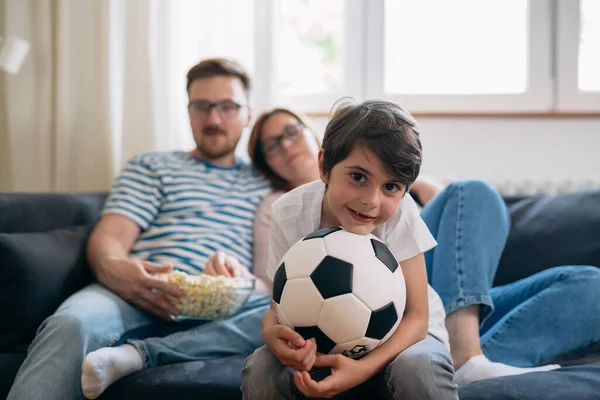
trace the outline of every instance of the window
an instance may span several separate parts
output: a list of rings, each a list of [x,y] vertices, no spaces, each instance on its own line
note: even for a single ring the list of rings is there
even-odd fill
[[[590,0],[570,1],[563,0],[558,6],[557,69],[558,91],[557,96],[559,109],[566,111],[600,111],[600,49],[600,0]]]
[[[342,43],[344,38],[344,0],[309,0],[307,1],[279,1],[281,21],[276,39],[277,65],[277,88],[283,95],[341,93],[344,76],[343,53]]]
[[[527,88],[527,44],[528,11],[527,2],[520,0],[506,0],[501,3],[477,0],[458,0],[441,2],[434,0],[386,0],[384,18],[384,92],[392,94],[424,94],[428,95],[477,94],[499,94],[524,93]]]
[[[263,47],[272,55],[271,66],[263,65],[261,77],[270,81],[268,104],[294,107],[305,112],[328,112],[335,100],[344,95],[355,95],[362,91],[362,65],[363,17],[361,13],[364,6],[363,0],[275,0],[263,1],[257,0],[258,5],[270,4],[271,13],[265,11],[267,25],[273,29],[264,38],[272,45]]]
[[[448,113],[540,113],[562,111],[600,111],[600,4],[600,0],[410,0],[269,0],[270,8],[269,14],[271,71],[262,75],[270,81],[268,105],[289,105],[306,112],[326,113],[337,98],[346,95],[362,100],[368,98],[385,98],[399,102],[414,112]]]
[[[582,91],[600,91],[600,0],[583,0],[580,5],[579,28],[579,35],[578,82],[578,88]]]

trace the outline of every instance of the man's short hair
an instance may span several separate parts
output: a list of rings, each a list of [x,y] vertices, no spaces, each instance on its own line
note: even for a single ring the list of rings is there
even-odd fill
[[[356,146],[363,146],[379,157],[387,173],[395,180],[409,187],[416,179],[419,174],[422,161],[422,147],[416,122],[410,114],[396,103],[380,100],[370,100],[360,103],[350,98],[342,98],[336,102],[332,110],[332,116],[325,130],[322,146],[323,150],[323,172],[329,174],[335,165],[347,158]]]
[[[250,76],[241,64],[231,59],[223,58],[209,58],[201,61],[190,69],[187,74],[187,82],[186,89],[189,92],[191,86],[195,80],[219,76],[239,78],[242,83],[247,95],[249,95],[251,88]]]

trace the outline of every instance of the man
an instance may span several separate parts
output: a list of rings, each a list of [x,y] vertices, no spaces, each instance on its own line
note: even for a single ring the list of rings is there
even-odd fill
[[[180,296],[178,289],[155,277],[154,273],[167,272],[174,268],[193,273],[200,273],[211,255],[220,250],[232,255],[246,268],[252,269],[252,222],[256,206],[270,190],[267,182],[250,168],[237,162],[234,153],[242,132],[251,119],[249,100],[250,80],[243,68],[232,60],[210,59],[201,62],[188,72],[189,115],[196,148],[192,152],[148,153],[134,157],[127,165],[111,190],[100,220],[92,232],[88,244],[88,261],[99,283],[93,283],[68,298],[51,317],[42,323],[8,396],[9,400],[61,399],[82,399],[82,362],[86,354],[103,347],[121,344],[129,339],[153,336],[158,332],[175,332],[190,328],[170,322],[170,315],[178,315],[178,311],[169,301],[167,295]],[[208,324],[198,327],[199,343],[206,347],[205,358],[229,354],[248,354],[262,344],[260,330],[263,306],[268,304],[268,296],[263,296],[246,308],[244,315],[231,318],[231,324]],[[175,362],[188,359],[182,352],[185,348],[173,348],[162,351],[160,362]],[[157,354],[146,354],[138,347],[146,368],[157,362]],[[212,257],[211,262],[226,263],[226,257]],[[92,389],[85,394],[92,397],[100,394]],[[232,266],[220,265],[225,269]]]

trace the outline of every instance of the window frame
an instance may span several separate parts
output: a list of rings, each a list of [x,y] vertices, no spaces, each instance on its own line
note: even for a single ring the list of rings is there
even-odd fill
[[[370,98],[381,98],[400,103],[414,113],[424,115],[549,115],[583,113],[594,115],[600,114],[600,93],[578,91],[577,63],[572,62],[573,58],[578,59],[579,15],[580,0],[528,0],[529,18],[527,89],[524,93],[512,94],[401,95],[384,92],[384,24],[385,0],[345,0],[343,65],[344,75],[344,92],[321,94],[287,95],[278,94],[275,70],[278,56],[276,46],[279,2],[284,0],[254,0],[257,7],[257,52],[266,56],[257,57],[256,69],[258,82],[263,83],[257,104],[261,107],[278,106],[290,107],[310,115],[327,115],[335,101],[343,96],[350,96],[360,101]]]
[[[269,85],[266,89],[270,100],[270,104],[285,107],[290,107],[305,113],[316,113],[328,111],[337,99],[345,95],[358,96],[362,89],[363,64],[361,60],[364,37],[363,19],[364,0],[343,0],[345,16],[343,30],[345,44],[354,43],[353,47],[347,45],[342,49],[343,71],[343,89],[339,92],[320,94],[286,95],[277,92],[276,64],[279,56],[276,41],[281,20],[278,16],[281,2],[286,0],[267,0],[270,5],[270,11],[266,17],[269,24],[256,26],[265,26],[269,40],[269,56],[272,61],[268,78]],[[260,0],[256,0],[259,4]]]
[[[580,1],[564,0],[558,0],[556,18],[557,33],[556,42],[556,55],[555,59],[557,63],[556,100],[558,110],[564,112],[578,112],[593,111],[600,112],[600,91],[595,92],[591,91],[581,91],[578,86],[580,19]]]

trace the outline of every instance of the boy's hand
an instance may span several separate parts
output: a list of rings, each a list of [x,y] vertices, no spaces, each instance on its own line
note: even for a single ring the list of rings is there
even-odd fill
[[[365,373],[359,361],[338,354],[336,355],[321,355],[317,356],[314,364],[315,367],[331,367],[331,375],[318,382],[313,380],[308,372],[296,370],[294,374],[294,381],[298,389],[305,395],[309,397],[322,398],[329,398],[346,391],[366,381],[369,377]]]
[[[265,328],[263,332],[263,338],[266,344],[273,354],[285,365],[300,371],[309,371],[315,362],[316,358],[316,343],[313,337],[307,341],[302,338],[303,337],[287,326],[277,324]]]

